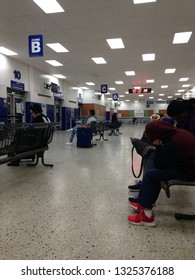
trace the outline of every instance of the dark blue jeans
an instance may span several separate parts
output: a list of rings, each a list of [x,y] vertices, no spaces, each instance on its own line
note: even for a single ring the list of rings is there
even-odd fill
[[[172,168],[173,169],[152,169],[147,172],[144,176],[142,181],[138,199],[138,203],[145,208],[152,209],[153,205],[156,201],[158,197],[161,190],[161,181],[178,180],[185,180],[184,176],[182,175],[180,170]]]

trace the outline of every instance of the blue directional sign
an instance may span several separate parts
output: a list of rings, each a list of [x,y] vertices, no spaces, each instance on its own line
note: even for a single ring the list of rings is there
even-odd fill
[[[113,93],[112,97],[113,101],[118,101],[119,98],[117,93]]]
[[[29,57],[38,57],[43,56],[43,35],[31,35],[28,37],[29,51]]]
[[[101,84],[101,93],[103,94],[107,93],[108,88],[107,84],[103,84],[102,86]]]

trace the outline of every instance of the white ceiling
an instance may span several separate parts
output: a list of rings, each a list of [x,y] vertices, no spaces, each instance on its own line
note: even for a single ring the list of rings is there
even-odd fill
[[[146,94],[144,98],[148,99],[149,96],[153,96],[157,99],[160,93],[164,93],[166,99],[168,95],[173,95],[186,83],[192,88],[195,84],[195,0],[158,0],[154,3],[134,5],[132,0],[57,0],[64,9],[66,13],[46,14],[31,0],[1,0],[0,17],[0,45],[8,48],[18,53],[17,60],[33,66],[49,74],[62,74],[66,76],[68,81],[75,86],[86,86],[85,82],[94,82],[95,86],[87,87],[100,91],[101,84],[106,84],[110,87],[115,87],[117,93],[126,95],[119,100],[138,99],[137,94],[131,95],[124,94],[130,88],[137,86],[153,88],[154,93]],[[29,58],[28,51],[28,35],[44,34],[44,44],[57,42],[62,44],[70,52],[58,54],[48,47],[44,47],[44,57],[34,58]],[[175,32],[193,31],[192,35],[188,44],[172,44]],[[110,38],[122,38],[125,48],[112,51],[105,40]],[[143,62],[141,56],[145,53],[156,53],[156,61]],[[108,63],[103,65],[97,65],[90,58],[102,56]],[[54,67],[46,63],[47,59],[54,59],[62,63],[63,67]],[[164,74],[165,68],[176,68],[176,72],[172,74]],[[124,71],[135,70],[136,76],[126,76]],[[178,82],[181,77],[189,77],[188,82]],[[154,79],[155,83],[147,84],[145,79]],[[124,85],[116,85],[115,81],[123,81]],[[160,85],[168,85],[168,89],[162,89]]]

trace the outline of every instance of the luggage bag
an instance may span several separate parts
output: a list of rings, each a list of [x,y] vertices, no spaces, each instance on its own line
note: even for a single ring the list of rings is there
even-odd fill
[[[82,128],[78,128],[77,133],[77,147],[82,148],[91,148],[92,146],[92,129],[90,128],[86,128],[80,127]]]

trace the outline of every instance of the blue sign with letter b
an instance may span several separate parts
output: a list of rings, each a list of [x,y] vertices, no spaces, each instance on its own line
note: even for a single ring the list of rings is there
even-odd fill
[[[28,37],[29,51],[29,57],[38,57],[43,56],[43,35],[31,35]]]

